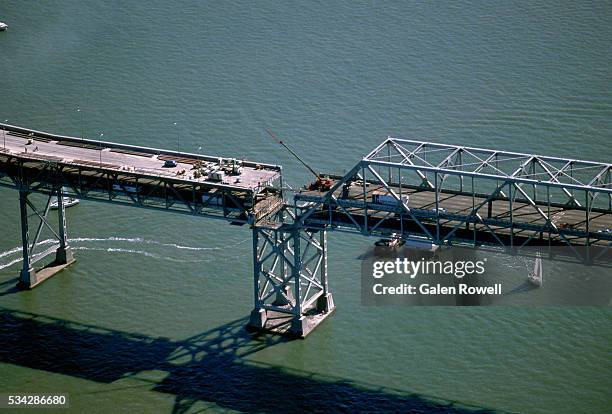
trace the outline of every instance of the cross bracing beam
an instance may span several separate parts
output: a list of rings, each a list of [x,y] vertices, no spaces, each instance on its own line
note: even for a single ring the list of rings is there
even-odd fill
[[[492,172],[486,174],[502,178],[513,176],[518,166],[524,162],[534,160],[548,170],[537,174],[537,179],[533,179],[532,182],[539,183],[546,182],[555,183],[561,186],[576,185],[581,188],[585,186],[598,187],[594,178],[603,170],[610,170],[612,164],[607,163],[557,157],[545,156],[507,151],[503,151],[471,147],[401,139],[389,137],[386,141],[365,157],[364,160],[385,162],[387,156],[385,147],[401,148],[407,159],[396,162],[390,162],[398,166],[405,164],[421,167],[426,171],[437,168],[443,168],[452,154],[460,151],[464,153],[463,164],[454,164],[453,168],[464,173],[477,173],[488,167]],[[472,155],[472,160],[464,155]],[[610,184],[600,186],[606,188]],[[497,159],[496,164],[491,161]],[[405,162],[410,159],[410,163]]]
[[[506,176],[469,171],[462,171],[458,169],[452,169],[440,167],[431,167],[411,165],[401,165],[384,161],[370,160],[366,162],[370,165],[375,165],[383,167],[392,167],[414,171],[418,170],[428,172],[467,177],[471,177],[496,180],[508,180],[513,182],[533,185],[554,187],[562,189],[587,190],[594,192],[599,192],[608,194],[612,194],[612,189],[610,184],[603,185],[571,184],[552,181],[543,181],[525,178],[518,176],[514,176],[510,175]]]

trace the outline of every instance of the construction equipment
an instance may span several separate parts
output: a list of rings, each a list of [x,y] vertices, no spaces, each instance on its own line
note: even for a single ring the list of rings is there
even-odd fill
[[[318,190],[319,191],[326,191],[330,190],[333,183],[329,177],[323,177],[320,175],[312,168],[300,157],[292,150],[269,129],[267,127],[266,131],[271,137],[285,148],[301,163],[316,177],[316,181],[312,182],[305,187],[309,190],[312,191]]]

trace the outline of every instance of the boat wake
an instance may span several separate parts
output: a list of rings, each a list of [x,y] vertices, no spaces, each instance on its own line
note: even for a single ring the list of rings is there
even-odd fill
[[[178,259],[173,257],[167,256],[158,255],[158,254],[142,250],[135,249],[115,248],[111,247],[107,248],[98,248],[92,247],[79,246],[71,248],[74,250],[97,251],[115,253],[122,253],[140,255],[157,259],[165,260],[174,262],[187,263],[194,263],[207,262],[213,259]]]
[[[18,256],[7,263],[0,263],[0,270],[7,268],[13,265],[22,261],[21,255]],[[15,255],[15,253],[21,253],[21,246],[19,246],[4,252],[0,253],[0,258],[7,256]],[[48,239],[37,243],[37,246],[45,245],[50,244],[55,244],[59,245],[56,240],[52,239]],[[45,253],[44,251],[34,255],[33,259],[35,260]]]
[[[184,263],[197,263],[210,261],[210,258],[195,258],[191,256],[188,258],[180,258],[181,255],[173,256],[159,254],[154,251],[134,248],[121,247],[121,244],[148,245],[154,249],[155,246],[174,249],[178,252],[188,252],[220,250],[220,247],[206,247],[190,246],[173,243],[165,243],[160,241],[135,237],[132,238],[128,237],[110,236],[105,238],[93,237],[81,237],[69,239],[69,243],[73,250],[96,251],[112,253],[129,254],[140,255],[160,260]],[[0,270],[10,267],[22,261],[21,252],[23,247],[17,246],[8,250],[0,252]],[[56,239],[46,239],[37,243],[37,247],[48,245],[58,244]],[[101,243],[112,243],[111,247],[99,247],[95,245]],[[45,252],[41,252],[34,256],[35,259]],[[235,244],[236,245],[244,243],[246,239]],[[168,249],[163,249],[166,254]]]
[[[135,238],[116,237],[100,238],[89,238],[85,237],[83,238],[79,238],[69,239],[69,243],[78,242],[96,242],[117,241],[121,242],[134,243],[155,245],[167,247],[172,247],[176,249],[183,250],[203,251],[208,250],[219,250],[221,247],[196,247],[180,245],[173,243],[165,243],[154,240],[143,239],[139,237]]]
[[[9,250],[2,252],[0,252],[0,259],[4,257],[12,255],[17,253],[21,253],[22,249],[22,247],[21,246],[17,246]],[[39,246],[56,243],[58,242],[54,239],[47,239],[37,243],[37,246]],[[1,266],[0,269],[2,268]]]

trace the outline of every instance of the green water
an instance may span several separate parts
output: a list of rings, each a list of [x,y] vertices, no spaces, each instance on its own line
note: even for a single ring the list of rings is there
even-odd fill
[[[310,178],[307,172],[265,135],[268,126],[282,136],[317,169],[338,172],[349,169],[387,135],[606,161],[612,160],[612,6],[607,2],[358,2],[104,2],[64,0],[60,2],[0,1],[0,20],[9,23],[9,30],[0,34],[0,118],[16,125],[87,137],[148,146],[175,148],[179,134],[181,150],[240,157],[282,164],[287,182],[296,187]],[[0,202],[0,392],[68,392],[74,412],[165,412],[236,411],[285,413],[299,410],[324,412],[389,411],[455,412],[606,413],[612,405],[612,314],[608,308],[455,308],[365,307],[360,304],[359,258],[373,240],[340,234],[329,235],[330,283],[338,310],[305,341],[251,340],[240,329],[252,307],[250,231],[220,222],[85,202],[68,210],[69,233],[78,261],[66,271],[30,292],[13,292],[18,267],[20,241],[17,192],[1,189]],[[524,278],[524,263],[508,260],[507,270]]]

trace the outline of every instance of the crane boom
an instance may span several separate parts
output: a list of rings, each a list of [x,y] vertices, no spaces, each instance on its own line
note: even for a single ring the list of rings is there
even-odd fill
[[[281,140],[268,128],[266,130],[270,136],[284,147],[299,161],[319,180],[321,179],[321,178],[318,173],[316,173],[314,169],[313,169],[301,158],[292,150]]]

